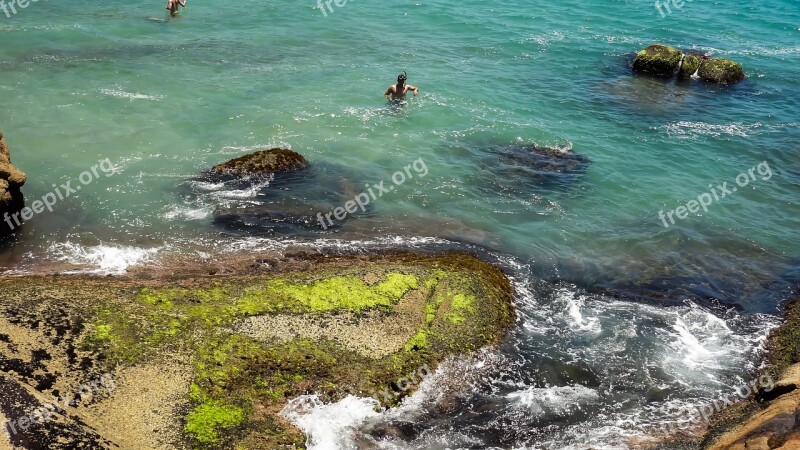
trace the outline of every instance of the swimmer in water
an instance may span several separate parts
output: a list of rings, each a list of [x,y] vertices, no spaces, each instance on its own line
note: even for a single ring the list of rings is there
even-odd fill
[[[167,2],[166,9],[170,11],[170,15],[175,16],[178,14],[179,6],[186,7],[187,1],[188,0],[168,0]]]
[[[388,100],[397,101],[405,99],[406,95],[409,91],[412,91],[414,96],[417,96],[419,92],[419,88],[406,84],[407,76],[406,71],[398,76],[396,85],[391,85],[387,90],[384,95]]]

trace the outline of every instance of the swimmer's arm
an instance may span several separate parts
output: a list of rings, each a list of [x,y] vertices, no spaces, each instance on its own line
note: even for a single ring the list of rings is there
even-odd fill
[[[182,7],[186,7],[187,1],[188,0],[178,0]]]
[[[417,96],[419,92],[419,88],[415,87],[411,85],[408,85],[408,89],[414,92],[414,96]]]
[[[385,97],[389,100],[391,100],[392,92],[392,90],[393,86],[390,86],[384,94]]]

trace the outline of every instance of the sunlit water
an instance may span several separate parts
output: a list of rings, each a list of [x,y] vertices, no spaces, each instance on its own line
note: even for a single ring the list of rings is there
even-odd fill
[[[663,18],[650,2],[444,2],[349,2],[324,16],[313,2],[192,1],[178,19],[169,20],[159,2],[111,4],[78,0],[67,2],[41,1],[0,20],[1,128],[10,142],[14,161],[30,178],[24,190],[30,204],[70,180],[82,189],[28,222],[0,254],[0,264],[13,274],[42,269],[122,274],[131,265],[157,264],[163,256],[183,253],[215,255],[299,246],[341,251],[393,248],[470,250],[501,265],[515,279],[519,320],[507,342],[473,360],[449,362],[398,410],[378,415],[365,398],[291,412],[318,448],[625,448],[675,421],[702,425],[690,408],[746,383],[767,331],[778,323],[774,316],[798,279],[798,217],[800,92],[800,6],[791,0],[691,2]],[[627,65],[632,53],[655,41],[738,60],[749,77],[733,87],[632,77]],[[308,157],[312,167],[301,176],[228,183],[203,176],[210,166],[250,151],[277,146],[290,147]],[[382,182],[394,188],[328,230],[316,225],[316,213],[325,214]],[[667,227],[659,216],[715,191],[724,182],[737,190]],[[387,105],[381,94],[403,69],[422,94],[403,105]],[[567,172],[553,174],[529,151],[534,145],[578,154]],[[107,159],[115,167],[82,184],[80,174]],[[350,412],[327,429],[322,417]],[[737,175],[752,169],[745,186],[736,186]],[[452,374],[472,374],[456,387]],[[403,184],[391,180],[397,171],[405,172]]]

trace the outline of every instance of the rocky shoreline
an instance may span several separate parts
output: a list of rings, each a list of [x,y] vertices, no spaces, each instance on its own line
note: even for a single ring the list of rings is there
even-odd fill
[[[776,381],[767,386],[763,386],[746,401],[720,413],[713,418],[711,429],[701,443],[702,447],[712,450],[791,450],[800,449],[800,330],[800,329],[800,298],[788,304],[785,310],[785,324],[772,332],[768,340],[765,364],[757,376]]]
[[[432,370],[444,359],[498,343],[514,323],[511,285],[502,271],[467,254],[455,253],[436,255],[390,252],[366,255],[332,256],[309,254],[288,257],[271,254],[245,256],[238,271],[212,275],[204,267],[176,266],[167,272],[122,277],[34,276],[0,278],[0,381],[9,395],[0,396],[0,411],[4,424],[0,448],[50,449],[99,448],[183,449],[188,448],[305,448],[305,436],[280,414],[288,401],[304,394],[318,394],[323,401],[337,401],[349,395],[377,398],[385,408],[393,405],[416,387],[398,389],[395,382],[423,367]],[[373,394],[389,390],[396,394],[382,397]]]
[[[742,401],[729,405],[725,402],[719,403],[728,407],[720,410],[711,416],[706,431],[698,437],[672,437],[656,445],[645,445],[644,448],[664,450],[796,450],[800,448],[800,298],[785,306],[785,323],[770,333],[766,346],[767,353],[762,368],[753,375],[752,389],[748,389],[749,395]]]

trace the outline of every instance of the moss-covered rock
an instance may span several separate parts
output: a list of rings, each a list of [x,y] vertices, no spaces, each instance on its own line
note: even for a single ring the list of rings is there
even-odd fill
[[[108,399],[79,412],[81,418],[66,429],[91,430],[111,444],[94,446],[99,449],[137,441],[142,448],[242,448],[255,449],[304,448],[305,436],[279,415],[288,401],[306,393],[317,393],[323,401],[335,401],[350,395],[375,398],[390,407],[414,389],[395,390],[396,381],[424,367],[430,371],[446,358],[497,343],[514,321],[510,282],[500,270],[467,254],[424,255],[389,253],[369,256],[310,257],[303,269],[274,267],[268,272],[223,276],[171,275],[168,279],[136,280],[77,278],[0,278],[0,334],[0,358],[0,362],[14,360],[18,352],[50,355],[48,362],[22,367],[16,375],[21,385],[34,386],[41,377],[86,379],[108,371],[123,380],[141,372],[141,367],[155,367],[155,372],[174,373],[180,369],[186,376],[184,384],[176,384],[184,399],[163,406],[169,413],[154,422],[149,410],[146,424],[118,429],[103,427],[111,419],[93,415],[106,410],[135,425],[142,411],[125,410],[126,405],[138,405],[152,397],[171,376],[129,383]],[[73,318],[81,325],[65,330],[42,318],[42,314],[62,320]],[[125,435],[132,429],[146,429],[159,429],[152,435]],[[52,441],[70,442],[71,434],[64,432],[53,435]],[[65,342],[69,345],[63,358],[56,356]],[[49,395],[54,381],[41,390],[41,395]],[[42,341],[41,348],[27,348],[31,342]],[[378,397],[389,389],[394,395]],[[270,326],[257,327],[265,319]],[[6,403],[0,397],[0,413]]]
[[[715,59],[708,59],[703,61],[699,69],[698,75],[704,80],[719,83],[735,83],[744,79],[745,75],[743,68],[740,64],[730,60],[714,58]]]
[[[639,52],[633,61],[632,67],[634,72],[647,74],[658,77],[667,78],[671,77],[677,70],[682,58],[682,53],[678,50],[672,47],[660,44],[654,44]]]
[[[701,62],[699,57],[695,55],[685,55],[681,64],[678,74],[679,78],[683,79],[687,79],[697,72],[700,66]]]
[[[260,151],[230,160],[212,167],[211,172],[220,175],[238,176],[261,175],[266,175],[276,173],[291,172],[303,169],[308,164],[305,158],[301,155],[291,150],[278,148]]]

